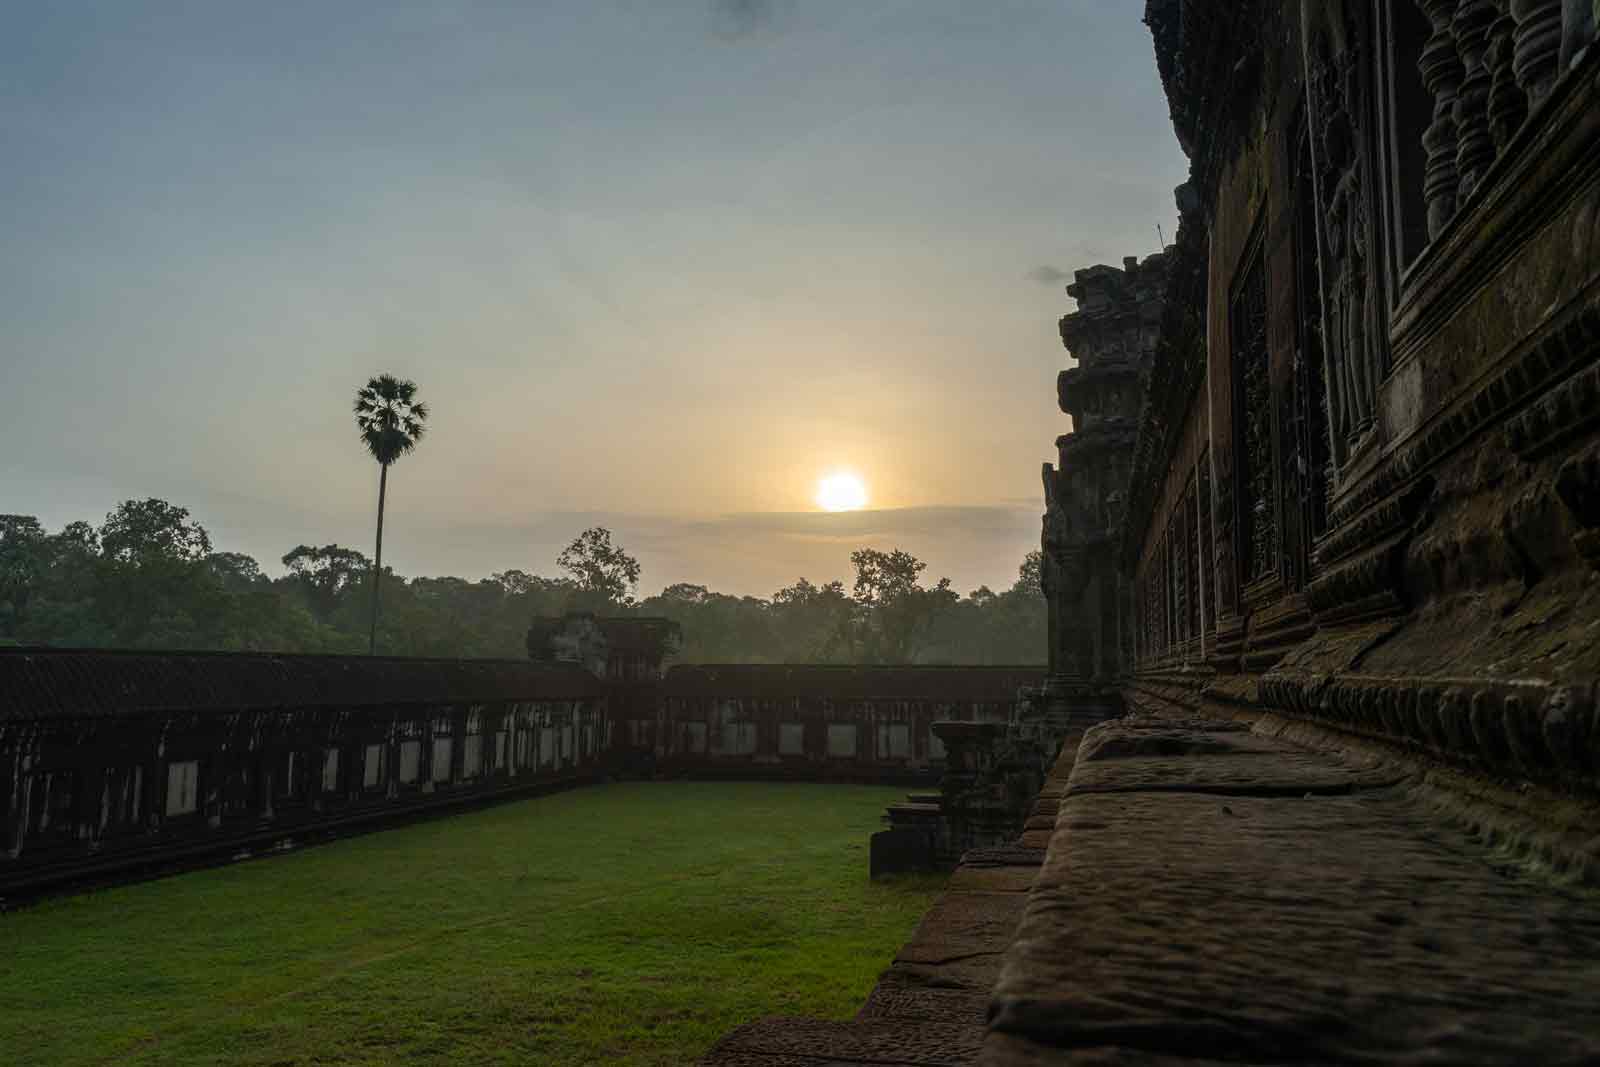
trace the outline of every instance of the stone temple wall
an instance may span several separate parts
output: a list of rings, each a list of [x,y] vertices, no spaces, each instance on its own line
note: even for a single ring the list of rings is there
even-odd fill
[[[1130,584],[1117,566],[1117,551],[1122,537],[1126,492],[1144,381],[1153,355],[1167,288],[1167,255],[1158,253],[1144,259],[1128,258],[1121,269],[1103,265],[1077,271],[1067,290],[1079,307],[1060,321],[1060,337],[1078,364],[1058,375],[1058,399],[1061,410],[1072,417],[1073,430],[1057,439],[1059,465],[1043,465],[1046,511],[1043,522],[1041,580],[1049,608],[1049,672],[1040,703],[1045,717],[1055,720],[1097,720],[1119,711],[1118,687],[1132,665],[1132,608]]]
[[[1179,4],[1153,0],[1147,13],[1179,138],[1192,155],[1171,287],[1134,456],[1122,567],[1135,583],[1136,691],[1145,699],[1197,709],[1282,714],[1426,756],[1491,779],[1558,794],[1600,795],[1600,584],[1600,421],[1600,59],[1584,4],[1472,2]]]
[[[764,666],[680,667],[661,672],[662,630],[627,622],[611,628],[617,644],[578,649],[600,672],[566,661],[474,661],[256,654],[156,653],[13,649],[0,651],[0,902],[66,885],[236,858],[427,814],[635,774],[880,782],[936,782],[945,758],[929,728],[936,719],[992,721],[1014,716],[1020,689],[1039,684],[1038,669]]]

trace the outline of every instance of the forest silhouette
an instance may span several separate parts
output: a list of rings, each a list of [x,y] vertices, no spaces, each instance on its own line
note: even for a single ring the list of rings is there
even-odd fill
[[[285,574],[270,578],[252,556],[215,549],[205,528],[182,507],[154,498],[122,502],[98,528],[80,520],[48,533],[33,515],[0,515],[0,645],[337,653],[419,656],[524,658],[530,620],[573,612],[669,617],[683,628],[680,662],[719,662],[1027,664],[1042,662],[1047,614],[1038,582],[1038,552],[1027,554],[1012,588],[997,592],[983,586],[961,597],[946,580],[924,581],[925,563],[906,552],[862,548],[850,554],[854,583],[798,581],[768,597],[734,596],[689,583],[669,584],[657,595],[636,599],[640,564],[601,527],[583,531],[559,554],[555,578],[513,568],[476,580],[454,577],[405,577],[384,566],[381,578],[382,613],[371,635],[373,562],[364,552],[335,544],[295,546],[281,558]]]

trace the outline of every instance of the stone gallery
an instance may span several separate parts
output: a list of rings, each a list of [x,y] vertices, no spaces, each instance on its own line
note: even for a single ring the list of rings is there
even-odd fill
[[[1034,668],[842,667],[799,665],[663,665],[677,635],[668,619],[573,617],[536,620],[530,630],[531,662],[260,654],[159,653],[0,649],[0,906],[52,889],[242,858],[433,814],[627,775],[935,784],[946,758],[934,721],[1008,722],[1043,672]]]

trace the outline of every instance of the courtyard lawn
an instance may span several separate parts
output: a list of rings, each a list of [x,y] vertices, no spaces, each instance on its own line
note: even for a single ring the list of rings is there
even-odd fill
[[[857,786],[670,782],[597,786],[360,837],[275,858],[54,901],[0,916],[0,1063],[352,1063],[678,1064],[691,1062],[727,1030],[766,1013],[850,1017],[929,905],[940,881],[928,877],[874,885],[867,878],[867,845],[884,807],[904,790]]]

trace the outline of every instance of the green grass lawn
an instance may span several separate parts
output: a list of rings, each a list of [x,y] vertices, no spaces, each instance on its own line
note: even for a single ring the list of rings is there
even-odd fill
[[[671,782],[608,785],[530,800],[253,862],[55,901],[0,917],[0,1063],[357,1063],[676,1064],[691,1062],[724,1032],[757,1016],[773,1013],[849,1017],[927,908],[940,883],[928,877],[875,885],[867,878],[867,843],[884,807],[904,790],[855,786]]]

